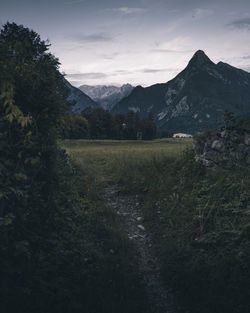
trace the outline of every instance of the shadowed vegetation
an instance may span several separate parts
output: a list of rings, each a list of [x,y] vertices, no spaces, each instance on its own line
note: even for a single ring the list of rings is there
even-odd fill
[[[68,94],[63,77],[58,70],[59,62],[48,50],[49,44],[42,41],[37,33],[14,23],[7,23],[0,32],[0,212],[0,312],[43,313],[63,313],[86,312],[90,313],[145,312],[147,301],[137,273],[137,265],[133,256],[133,250],[128,241],[117,217],[111,209],[104,207],[97,194],[93,203],[88,192],[88,185],[81,170],[72,166],[67,157],[57,145],[57,126],[69,107],[67,100]]]
[[[162,275],[174,289],[181,303],[193,312],[215,313],[247,313],[249,308],[249,272],[250,251],[249,228],[250,223],[249,204],[250,196],[249,191],[250,181],[249,168],[224,170],[219,168],[207,169],[202,165],[194,161],[193,152],[189,149],[192,145],[191,141],[162,140],[150,142],[81,141],[69,141],[63,143],[70,155],[86,172],[88,177],[96,177],[95,186],[113,182],[122,184],[128,193],[135,194],[139,197],[145,222],[149,229],[154,235],[156,248],[163,264]]]

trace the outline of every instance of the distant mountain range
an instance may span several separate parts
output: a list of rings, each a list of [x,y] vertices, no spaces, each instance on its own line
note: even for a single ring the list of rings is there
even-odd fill
[[[83,92],[100,105],[103,109],[107,110],[111,110],[115,104],[117,104],[120,100],[129,95],[134,88],[131,84],[126,84],[120,87],[114,86],[112,86],[99,85],[95,86],[83,85],[78,88]]]
[[[70,94],[68,98],[69,101],[71,102],[75,102],[75,103],[72,108],[72,111],[76,113],[81,113],[85,108],[90,107],[95,109],[100,107],[100,105],[93,100],[87,95],[79,89],[73,86],[65,79],[64,78],[65,84],[70,90]]]
[[[191,133],[198,130],[206,128],[212,128],[222,124],[224,110],[232,111],[237,115],[243,115],[250,112],[250,73],[244,71],[222,62],[216,64],[211,61],[203,51],[199,50],[194,55],[185,69],[169,82],[155,85],[145,88],[138,86],[132,90],[130,94],[115,105],[111,112],[114,113],[124,113],[130,110],[138,111],[143,115],[153,112],[157,124],[160,129],[167,129],[174,132],[184,132]]]

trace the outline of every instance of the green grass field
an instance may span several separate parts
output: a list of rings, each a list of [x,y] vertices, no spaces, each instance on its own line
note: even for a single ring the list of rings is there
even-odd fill
[[[104,183],[115,182],[122,180],[123,176],[136,174],[135,172],[131,171],[134,168],[149,167],[152,162],[158,164],[167,158],[176,158],[180,157],[185,149],[192,146],[192,140],[172,139],[160,139],[162,140],[144,141],[127,141],[105,140],[66,140],[61,142],[61,146],[65,149],[70,156],[72,160],[78,164],[87,176],[89,181],[98,185]]]

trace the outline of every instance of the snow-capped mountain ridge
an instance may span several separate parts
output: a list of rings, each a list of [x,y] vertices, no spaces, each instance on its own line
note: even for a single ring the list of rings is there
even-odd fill
[[[106,110],[111,110],[115,104],[119,102],[122,99],[130,94],[134,87],[129,84],[125,84],[120,87],[116,86],[97,85],[95,86],[83,85],[78,88],[82,91],[95,101],[100,104],[101,107]]]

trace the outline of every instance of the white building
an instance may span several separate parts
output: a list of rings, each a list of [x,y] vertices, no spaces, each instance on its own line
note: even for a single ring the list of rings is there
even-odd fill
[[[175,133],[173,136],[173,138],[192,138],[193,136],[191,134],[181,133]]]

